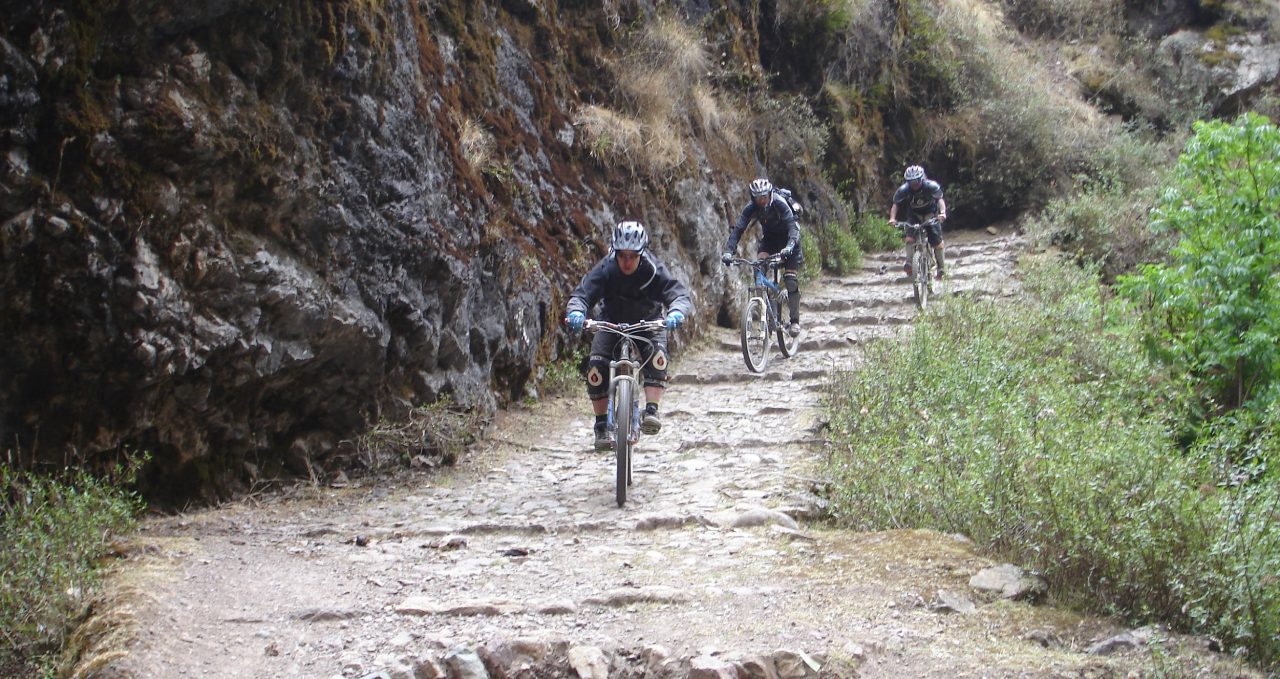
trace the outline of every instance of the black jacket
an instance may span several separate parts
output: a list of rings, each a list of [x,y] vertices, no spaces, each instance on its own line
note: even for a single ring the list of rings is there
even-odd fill
[[[893,202],[901,207],[906,206],[907,214],[902,217],[908,221],[915,221],[910,218],[914,217],[918,219],[925,215],[938,213],[938,201],[943,199],[943,189],[936,181],[926,179],[919,190],[912,191],[909,183],[903,183],[896,191],[893,198]]]
[[[794,249],[800,241],[800,233],[796,217],[787,202],[777,195],[773,195],[769,204],[763,208],[758,207],[753,199],[743,210],[736,224],[729,235],[724,251],[734,252],[743,233],[752,220],[759,221],[762,231],[761,242],[776,245],[780,251],[784,245]]]
[[[692,302],[688,291],[684,284],[674,278],[662,263],[646,249],[642,255],[636,271],[629,276],[622,273],[612,252],[606,256],[585,275],[568,300],[567,312],[579,311],[590,317],[596,304],[603,301],[599,320],[617,323],[633,323],[664,318],[664,310],[680,310],[687,318],[692,316]]]

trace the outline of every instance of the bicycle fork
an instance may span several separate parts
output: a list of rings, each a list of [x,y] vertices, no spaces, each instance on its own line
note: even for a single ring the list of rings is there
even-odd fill
[[[630,382],[632,386],[631,392],[632,396],[630,429],[629,440],[633,443],[639,440],[640,424],[640,398],[637,393],[639,386],[634,376],[630,374],[619,374],[615,374],[611,379],[607,412],[607,427],[617,435],[614,413],[614,396],[619,382],[624,381]],[[616,370],[618,362],[613,362],[610,367]]]

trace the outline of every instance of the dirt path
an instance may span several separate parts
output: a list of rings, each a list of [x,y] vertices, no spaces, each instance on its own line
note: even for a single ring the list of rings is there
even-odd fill
[[[790,360],[776,354],[765,376],[746,373],[734,331],[718,329],[712,343],[678,358],[676,377],[664,405],[665,431],[641,442],[631,500],[623,510],[614,505],[612,458],[590,451],[588,406],[580,393],[501,415],[487,444],[461,468],[394,486],[328,491],[320,497],[251,503],[150,521],[120,575],[110,619],[128,621],[129,641],[103,644],[96,662],[107,676],[156,677],[813,676],[916,677],[1136,677],[1172,664],[1184,676],[1236,675],[1202,651],[1175,657],[1174,643],[1107,656],[1085,653],[1088,645],[1126,630],[1112,623],[1026,603],[989,603],[968,586],[970,577],[991,564],[961,538],[920,531],[847,533],[813,522],[815,498],[808,492],[823,450],[819,407],[825,375],[858,360],[860,343],[901,329],[914,314],[896,253],[869,258],[854,276],[824,280],[805,291],[803,352]],[[948,294],[1001,294],[1009,289],[1015,240],[983,234],[950,236]]]

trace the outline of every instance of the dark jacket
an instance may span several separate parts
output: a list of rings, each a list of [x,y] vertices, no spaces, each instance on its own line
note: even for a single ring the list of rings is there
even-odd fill
[[[768,205],[763,208],[758,207],[753,199],[743,210],[736,224],[729,235],[724,251],[734,253],[746,228],[754,220],[760,223],[762,231],[761,242],[777,246],[777,250],[781,250],[784,246],[790,246],[793,250],[798,246],[800,239],[800,231],[794,214],[786,200],[775,194]]]
[[[692,303],[687,287],[672,276],[663,264],[646,249],[635,272],[629,276],[622,273],[612,253],[605,257],[586,274],[569,299],[566,312],[579,311],[590,317],[596,304],[603,301],[599,320],[617,323],[633,323],[664,318],[664,310],[680,310],[687,318],[692,316]]]
[[[906,221],[917,221],[925,215],[937,213],[939,208],[938,200],[943,199],[943,189],[938,183],[932,180],[927,179],[923,181],[920,189],[912,191],[908,183],[903,183],[896,191],[893,198],[894,203],[907,209],[907,213],[901,217]]]

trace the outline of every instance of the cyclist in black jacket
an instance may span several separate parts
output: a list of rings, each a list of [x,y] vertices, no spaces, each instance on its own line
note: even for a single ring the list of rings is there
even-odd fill
[[[944,246],[941,223],[947,219],[947,209],[940,184],[927,178],[922,166],[914,165],[907,168],[904,173],[904,182],[895,192],[889,214],[889,223],[894,226],[900,205],[906,207],[906,220],[914,224],[926,223],[935,216],[939,219],[937,224],[926,226],[926,234],[928,242],[934,249],[937,270],[936,277],[941,280],[944,276]],[[912,253],[912,244],[909,239],[906,244],[906,261],[903,269],[909,278],[912,274],[912,267],[910,261]]]
[[[610,252],[587,273],[570,296],[565,322],[575,332],[580,331],[595,305],[602,302],[600,320],[616,323],[634,323],[665,318],[665,329],[652,334],[652,345],[639,344],[644,358],[644,386],[647,403],[641,418],[641,429],[647,436],[659,433],[662,424],[657,410],[666,384],[668,363],[667,332],[679,328],[692,313],[692,302],[688,291],[647,248],[649,240],[643,225],[637,221],[622,221],[615,226]],[[587,389],[595,417],[594,430],[594,447],[599,450],[609,450],[612,445],[607,426],[609,364],[619,337],[612,333],[597,333],[593,340],[588,363]]]
[[[804,260],[799,227],[795,215],[788,202],[775,194],[774,188],[768,179],[758,178],[750,183],[751,201],[743,210],[727,239],[721,259],[726,265],[731,262],[742,235],[753,220],[760,224],[762,233],[757,247],[758,258],[762,259],[774,254],[783,254],[784,280],[788,295],[788,309],[790,317],[788,331],[793,337],[800,334],[800,328],[798,271]]]

